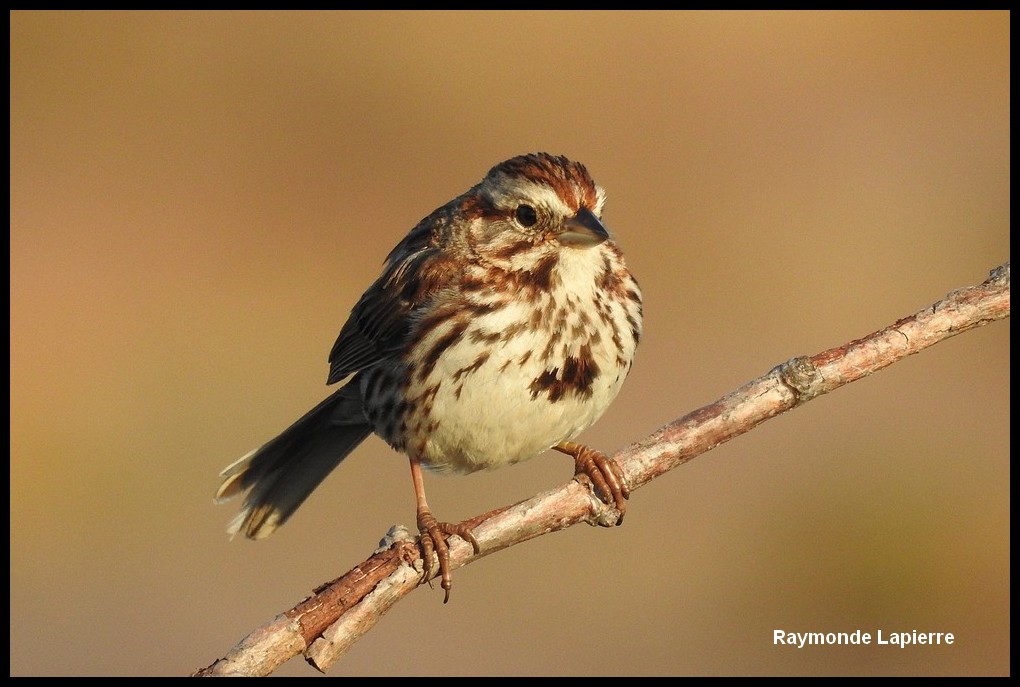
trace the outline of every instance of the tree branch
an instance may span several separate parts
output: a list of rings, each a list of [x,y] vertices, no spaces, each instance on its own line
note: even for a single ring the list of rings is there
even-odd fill
[[[674,468],[784,412],[870,374],[948,338],[1010,315],[1010,262],[997,267],[982,284],[955,290],[938,302],[865,337],[809,357],[793,358],[713,403],[687,414],[614,455],[632,491]],[[212,665],[195,672],[196,676],[267,675],[300,652],[317,670],[326,671],[400,599],[415,590],[423,581],[423,566],[416,540],[403,528],[392,528],[374,555],[338,579],[320,586],[310,597],[253,632]],[[541,535],[584,522],[606,526],[617,524],[619,513],[595,496],[586,478],[579,477],[565,485],[511,506],[467,520],[482,550],[475,556],[470,545],[455,537],[450,540],[451,568],[456,569],[477,559]]]

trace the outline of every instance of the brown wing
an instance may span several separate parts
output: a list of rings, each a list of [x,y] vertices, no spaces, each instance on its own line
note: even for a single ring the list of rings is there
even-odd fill
[[[452,261],[441,249],[442,238],[449,223],[449,208],[440,208],[424,219],[389,253],[383,273],[365,293],[354,307],[347,321],[342,328],[329,356],[330,370],[326,383],[333,384],[360,370],[399,355],[403,350],[415,312],[429,302],[433,295],[447,286],[461,274]]]

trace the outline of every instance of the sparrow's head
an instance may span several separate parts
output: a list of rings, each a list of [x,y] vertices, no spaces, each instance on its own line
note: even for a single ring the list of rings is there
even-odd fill
[[[512,158],[493,167],[479,184],[463,197],[462,209],[472,221],[467,239],[472,250],[480,256],[501,264],[516,256],[521,262],[514,262],[514,268],[525,268],[528,260],[565,248],[580,249],[599,245],[610,237],[600,220],[606,196],[604,190],[596,184],[582,164],[545,153],[535,153]]]

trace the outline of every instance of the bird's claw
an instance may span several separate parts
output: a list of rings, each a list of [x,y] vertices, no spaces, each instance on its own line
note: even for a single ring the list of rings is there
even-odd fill
[[[616,523],[618,525],[622,524],[630,492],[619,464],[607,457],[604,453],[575,442],[564,442],[553,448],[574,457],[575,461],[575,475],[583,474],[589,478],[605,503],[616,508],[620,515]]]
[[[417,522],[421,537],[420,541],[423,557],[424,569],[423,580],[432,585],[432,579],[435,575],[436,560],[438,560],[439,572],[441,579],[441,587],[445,591],[444,604],[449,601],[452,580],[449,547],[446,540],[450,535],[456,535],[471,545],[475,554],[481,553],[479,544],[468,527],[462,524],[455,524],[437,521],[429,510],[418,512]]]

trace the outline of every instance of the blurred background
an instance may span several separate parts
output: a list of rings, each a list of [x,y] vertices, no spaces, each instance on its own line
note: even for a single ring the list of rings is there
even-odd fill
[[[217,659],[246,634],[365,558],[392,523],[414,524],[414,501],[406,461],[375,437],[364,443],[272,539],[230,541],[223,530],[238,506],[212,504],[220,469],[270,438],[326,395],[327,354],[344,319],[395,243],[423,216],[478,181],[492,165],[515,154],[544,150],[582,160],[610,196],[605,214],[645,292],[645,334],[632,375],[615,405],[582,440],[611,452],[797,355],[817,353],[886,326],[962,286],[979,283],[1010,255],[1010,13],[643,12],[87,13],[11,12],[10,675],[184,675]],[[957,337],[763,425],[635,492],[623,528],[578,526],[519,546],[456,571],[452,600],[423,588],[398,605],[329,675],[1008,675],[1010,671],[1009,321]],[[453,522],[554,487],[572,476],[569,458],[553,453],[515,468],[470,477],[426,477],[431,506]],[[952,647],[776,647],[772,631],[952,631]],[[318,675],[296,658],[279,675]]]

